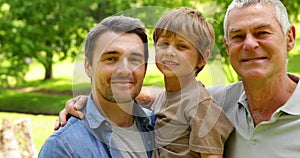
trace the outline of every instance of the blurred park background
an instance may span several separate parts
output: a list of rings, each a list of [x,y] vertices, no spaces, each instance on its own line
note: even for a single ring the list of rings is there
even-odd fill
[[[31,128],[37,152],[45,140],[52,132],[58,112],[63,108],[67,100],[87,89],[89,82],[86,78],[80,63],[82,62],[82,44],[86,35],[91,28],[102,19],[110,15],[121,14],[132,16],[141,19],[148,31],[151,51],[149,62],[149,66],[145,80],[144,86],[163,86],[163,78],[156,68],[154,62],[154,55],[152,39],[153,28],[157,19],[165,12],[172,8],[182,6],[197,8],[201,11],[214,26],[216,35],[216,46],[208,64],[197,78],[207,86],[217,84],[231,83],[239,80],[238,76],[233,72],[230,66],[225,47],[223,43],[223,20],[226,9],[226,6],[232,1],[226,0],[167,0],[163,1],[149,0],[116,0],[112,1],[106,0],[95,0],[77,1],[67,0],[63,1],[43,0],[0,0],[0,97],[0,119],[7,118],[15,120],[23,118],[29,118],[31,123]],[[297,1],[281,0],[287,7],[290,17],[292,23],[296,25],[297,35],[296,46],[294,50],[289,53],[289,60],[288,71],[295,74],[300,75],[300,37],[300,28],[299,17],[300,5]]]

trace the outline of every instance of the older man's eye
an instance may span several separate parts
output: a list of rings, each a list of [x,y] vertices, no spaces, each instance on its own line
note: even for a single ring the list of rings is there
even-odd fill
[[[267,31],[259,31],[261,32],[257,32],[256,35],[259,39],[260,38],[268,37],[271,33]]]
[[[241,35],[234,35],[234,37],[233,35],[231,39],[240,39],[244,37]]]

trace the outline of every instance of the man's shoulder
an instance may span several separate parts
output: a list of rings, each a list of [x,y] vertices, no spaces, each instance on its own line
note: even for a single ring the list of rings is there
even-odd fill
[[[72,116],[68,121],[66,125],[53,133],[45,142],[41,149],[39,156],[40,157],[95,157],[100,155],[105,155],[108,157],[104,146],[101,141],[100,141],[93,135],[85,124],[85,121],[78,119]]]
[[[227,93],[240,92],[244,90],[243,85],[241,81],[237,82],[236,82],[229,84],[224,84],[209,86],[205,88],[212,94],[225,93],[225,92]]]
[[[85,134],[84,126],[81,120],[74,117],[71,117],[67,122],[67,124],[56,131],[46,140],[41,149],[39,155],[40,158],[49,157],[60,157],[64,155],[64,157],[72,157],[71,155],[73,154],[71,148],[75,148],[76,144],[81,144],[80,139],[76,139],[78,138],[82,138],[86,137]]]
[[[240,81],[241,82],[236,82],[226,85],[216,85],[208,87],[207,88],[207,89],[211,94],[216,101],[222,106],[224,106],[224,103],[230,101],[234,100],[238,100],[243,92],[244,92],[244,88],[242,82]]]
[[[89,133],[88,129],[85,127],[84,122],[84,121],[72,116],[67,122],[67,123],[64,127],[60,127],[60,129],[56,131],[51,135],[49,139],[52,141],[53,141],[72,142],[80,139],[75,139],[73,138],[82,137],[86,137]]]

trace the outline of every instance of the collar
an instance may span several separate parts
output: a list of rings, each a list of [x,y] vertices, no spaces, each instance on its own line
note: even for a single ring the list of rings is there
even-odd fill
[[[92,95],[91,93],[88,98],[86,106],[83,110],[84,115],[86,116],[86,120],[90,128],[94,129],[99,127],[101,124],[105,123],[105,124],[109,123],[110,124],[108,120],[102,115],[101,115],[96,106],[93,100]],[[149,119],[147,118],[151,116],[151,113],[146,113],[147,111],[142,108],[136,100],[134,100],[133,111],[134,119],[139,122],[141,121],[144,126],[147,126],[149,123]]]
[[[298,82],[297,86],[292,95],[286,103],[281,107],[279,109],[284,112],[292,115],[300,115],[300,96],[299,98],[300,92],[300,85]]]
[[[296,83],[300,83],[299,82],[300,77],[296,75],[289,73],[287,73],[288,77],[293,81]]]
[[[296,105],[299,103],[300,103],[300,99],[299,94],[300,96],[300,91],[299,76],[293,75],[295,74],[287,73],[288,77],[296,83],[297,83],[297,86],[291,97],[290,97],[286,103],[277,110],[275,111],[282,111],[288,114],[295,115],[300,115],[300,105]],[[250,113],[249,108],[247,100],[247,97],[245,92],[244,90],[239,98],[238,103],[240,106],[244,106]]]
[[[244,106],[244,108],[246,108],[250,114],[248,103],[246,94],[244,90],[243,91],[238,100],[238,105],[240,106]]]
[[[107,121],[106,118],[102,115],[101,115],[96,106],[94,103],[92,96],[92,94],[90,94],[88,98],[86,106],[83,110],[83,112],[87,121],[88,125],[93,129],[94,128],[98,128],[102,123]]]

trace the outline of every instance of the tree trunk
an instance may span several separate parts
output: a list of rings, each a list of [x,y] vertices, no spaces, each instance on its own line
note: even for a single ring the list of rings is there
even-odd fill
[[[25,119],[14,123],[13,121],[6,119],[5,118],[2,122],[2,126],[0,129],[0,158],[32,158],[36,157],[36,151],[30,131],[30,125],[29,120]]]
[[[45,75],[44,80],[52,79],[53,77],[53,68],[52,70],[53,64],[53,55],[51,51],[47,51],[46,54],[46,62],[43,64],[45,69]],[[46,44],[49,45],[51,44]]]
[[[52,63],[47,63],[47,65],[44,65],[45,71],[45,75],[44,80],[52,79],[53,78]]]

